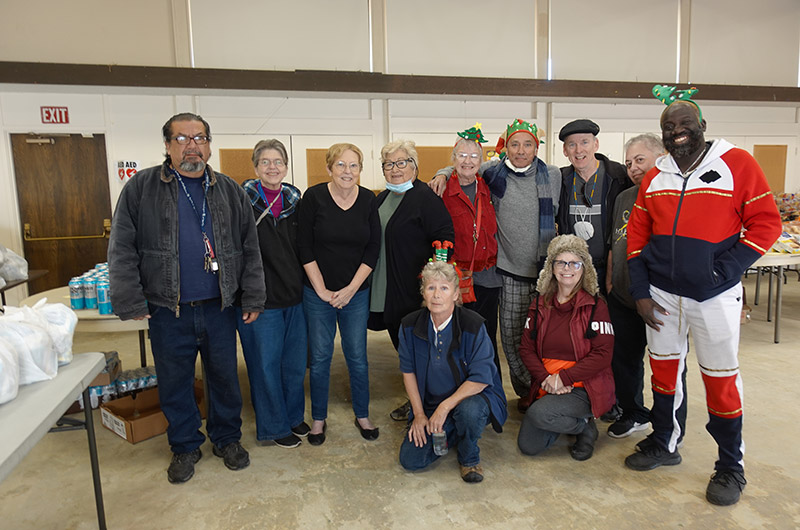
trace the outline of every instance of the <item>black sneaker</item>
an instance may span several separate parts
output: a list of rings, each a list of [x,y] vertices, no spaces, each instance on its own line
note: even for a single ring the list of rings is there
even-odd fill
[[[286,437],[279,439],[274,440],[275,445],[286,448],[293,448],[298,447],[301,443],[301,439],[294,434],[291,434]]]
[[[731,470],[721,470],[716,472],[712,475],[707,487],[706,498],[709,502],[716,505],[725,506],[731,505],[737,503],[747,482],[742,472]]]
[[[631,418],[623,417],[616,421],[609,427],[607,432],[609,437],[616,438],[624,438],[638,431],[646,430],[650,426],[649,422],[641,423],[637,422]]]
[[[402,405],[390,412],[390,418],[395,421],[408,421],[409,415],[411,408],[410,401],[407,401]]]
[[[593,418],[588,421],[584,431],[577,435],[576,442],[570,449],[570,453],[573,459],[580,461],[588,460],[592,456],[595,444],[599,433]]]
[[[652,438],[653,434],[652,433],[636,444],[635,450],[639,452],[643,452],[648,447],[655,445],[655,443]],[[683,439],[682,437],[678,439],[677,448],[679,449],[683,447]]]
[[[167,471],[168,475],[168,480],[170,483],[177,484],[186,482],[194,476],[194,465],[202,458],[202,453],[199,448],[193,451],[185,453],[174,453],[172,459]]]
[[[220,449],[216,444],[213,448],[213,455],[223,458],[226,468],[233,470],[240,470],[248,467],[250,463],[249,454],[242,446],[240,442],[236,441],[228,444]]]
[[[681,463],[682,459],[677,450],[671,453],[663,449],[655,443],[649,443],[639,451],[628,456],[625,460],[625,465],[631,469],[639,471],[644,471],[651,470],[663,465],[677,465]]]
[[[623,412],[621,408],[616,404],[614,404],[611,409],[600,417],[600,420],[607,423],[611,423],[616,421],[620,419]]]
[[[305,422],[301,422],[300,424],[291,428],[292,433],[297,436],[302,437],[306,437],[310,431],[309,425]]]

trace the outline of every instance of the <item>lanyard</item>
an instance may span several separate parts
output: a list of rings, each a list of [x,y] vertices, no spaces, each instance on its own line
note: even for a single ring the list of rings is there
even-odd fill
[[[596,169],[594,176],[591,194],[588,200],[588,204],[591,205],[593,204],[593,197],[596,187],[598,176],[598,170]],[[574,170],[573,175],[573,194],[576,205],[579,205],[577,197],[576,176],[577,173]],[[586,200],[586,188],[588,185],[588,180],[584,186],[583,192],[584,200]],[[587,206],[588,208],[592,206]]]
[[[207,201],[207,192],[210,185],[208,170],[204,171],[203,197],[203,201],[201,213],[198,213],[196,206],[181,176],[174,168],[170,168],[172,172],[180,184],[185,194],[190,205],[198,218],[202,235],[205,252],[204,259],[204,267],[207,272],[215,272],[219,269],[219,265],[216,259],[213,248],[205,230],[206,211]]]
[[[209,179],[207,170],[204,173],[204,179],[203,192],[204,194],[202,208],[202,214],[198,213],[196,206],[183,181],[181,176],[174,168],[170,168],[180,184],[188,200],[190,205],[198,218],[203,236],[206,237],[205,225],[207,197],[207,193],[209,185]]]
[[[266,196],[260,181],[256,183],[256,185],[258,190],[263,201],[267,206],[266,211],[271,211],[272,207],[281,196],[282,194],[281,190],[279,190],[277,195],[272,201],[268,203]],[[273,217],[275,217],[274,212],[273,213]]]

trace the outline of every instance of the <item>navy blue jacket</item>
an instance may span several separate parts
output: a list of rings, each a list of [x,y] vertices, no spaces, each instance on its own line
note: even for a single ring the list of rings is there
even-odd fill
[[[484,319],[476,312],[457,306],[454,311],[451,323],[452,327],[452,339],[447,360],[458,388],[466,380],[487,385],[479,395],[486,400],[489,407],[491,424],[496,432],[502,432],[502,426],[507,418],[507,403],[500,376],[494,363],[494,350],[483,323]],[[416,375],[420,395],[424,401],[425,394],[427,369],[430,346],[428,339],[428,327],[431,323],[430,312],[424,308],[412,313],[403,318],[400,329],[399,346],[400,368],[403,373],[412,373]]]

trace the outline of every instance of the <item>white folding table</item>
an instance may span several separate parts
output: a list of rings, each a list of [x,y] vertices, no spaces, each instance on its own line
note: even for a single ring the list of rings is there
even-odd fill
[[[62,421],[61,418],[70,405],[82,394],[84,403],[89,404],[89,384],[103,369],[106,364],[104,355],[97,352],[74,355],[73,361],[67,365],[59,367],[57,376],[52,380],[21,386],[15,399],[0,406],[0,424],[2,431],[0,438],[0,483],[4,480],[47,432],[65,430],[59,426],[66,424],[70,426],[65,429],[85,428],[87,433],[99,529],[105,529],[106,525],[92,413],[91,407],[85,407],[84,423],[76,420]]]

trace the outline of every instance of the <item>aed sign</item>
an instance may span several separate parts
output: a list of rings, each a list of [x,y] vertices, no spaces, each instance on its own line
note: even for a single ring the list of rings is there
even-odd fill
[[[137,173],[140,164],[138,161],[122,160],[117,162],[118,176],[122,182],[130,178]]]
[[[40,107],[41,119],[43,124],[69,124],[69,115],[67,107],[53,107],[44,106]]]

